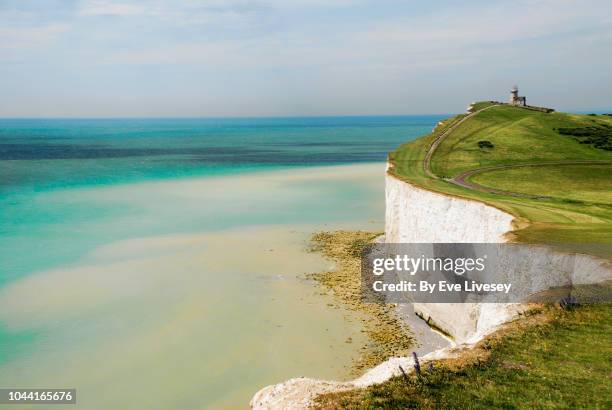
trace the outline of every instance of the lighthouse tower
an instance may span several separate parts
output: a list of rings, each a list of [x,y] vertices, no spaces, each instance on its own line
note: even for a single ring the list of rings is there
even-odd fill
[[[513,87],[510,92],[511,92],[510,101],[509,99],[509,104],[513,105],[522,106],[526,106],[526,97],[518,95],[518,88],[517,86],[513,86]]]

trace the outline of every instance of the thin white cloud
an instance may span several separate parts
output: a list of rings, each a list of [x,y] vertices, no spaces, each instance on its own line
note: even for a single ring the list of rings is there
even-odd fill
[[[144,6],[132,3],[126,3],[109,1],[99,0],[90,0],[83,3],[78,14],[81,16],[124,16],[141,15],[147,13],[147,8]]]
[[[197,19],[199,14],[222,14],[223,11],[246,12],[253,10],[260,9],[317,8],[344,7],[363,3],[365,0],[253,0],[249,1],[241,0],[152,0],[144,1],[140,0],[132,1],[110,0],[86,0],[81,4],[78,12],[78,16],[137,16],[141,15],[148,16],[179,16],[186,19]]]
[[[366,47],[380,46],[395,47],[402,47],[407,51],[414,50],[418,51],[435,48],[444,48],[451,52],[458,47],[474,45],[491,45],[546,37],[553,38],[567,32],[585,30],[598,30],[610,23],[610,18],[601,13],[598,9],[577,7],[574,3],[555,2],[555,7],[549,6],[547,1],[521,4],[520,7],[506,4],[475,8],[460,8],[434,15],[426,19],[417,19],[409,18],[383,22],[354,34]]]
[[[109,0],[88,0],[82,4],[77,14],[81,18],[110,17],[120,17],[124,19],[131,19],[145,18],[156,22],[158,29],[185,26],[197,26],[210,28],[217,27],[230,27],[237,30],[243,28],[248,27],[251,20],[257,20],[251,15],[252,9],[246,6],[249,2],[240,2],[233,0],[214,0],[206,2],[157,0],[124,2]]]
[[[517,7],[509,4],[465,8],[456,8],[433,15],[414,17],[410,16],[349,26],[338,23],[338,27],[289,27],[278,33],[270,33],[257,37],[248,37],[238,40],[219,39],[198,41],[192,40],[163,44],[126,51],[114,51],[104,56],[104,63],[121,64],[202,64],[207,66],[227,69],[317,67],[327,69],[351,66],[355,69],[369,69],[373,67],[386,71],[411,70],[469,65],[483,59],[485,53],[490,58],[502,57],[509,43],[546,37],[559,37],[569,30],[596,29],[605,25],[606,19],[596,8],[588,8],[577,11],[574,4],[559,2],[553,10],[548,2],[534,2]],[[204,14],[199,17],[212,24],[219,17],[228,27],[241,20],[239,16],[231,23],[227,16],[208,15]],[[514,53],[522,47],[530,48],[529,44],[514,46]],[[218,0],[216,4],[236,2]]]
[[[7,27],[0,27],[0,49],[9,49],[18,50],[28,48],[44,47],[71,28],[68,24],[54,23],[35,27],[23,27],[19,26]]]

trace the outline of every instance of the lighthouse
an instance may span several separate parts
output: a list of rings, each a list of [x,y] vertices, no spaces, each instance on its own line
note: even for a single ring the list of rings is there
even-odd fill
[[[515,86],[511,88],[511,95],[510,97],[509,104],[519,106],[526,106],[526,97],[524,96],[519,96],[518,93],[518,88],[519,87]]]

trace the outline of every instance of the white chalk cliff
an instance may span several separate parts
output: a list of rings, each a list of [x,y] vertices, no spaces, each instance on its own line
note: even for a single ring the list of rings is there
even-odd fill
[[[385,241],[391,243],[505,243],[505,234],[512,230],[512,215],[480,202],[445,195],[429,191],[400,180],[388,174],[386,178],[386,210]],[[457,355],[462,349],[468,348],[515,316],[522,306],[518,304],[481,303],[414,303],[415,311],[422,317],[431,321],[454,339],[456,346],[438,350],[422,357],[421,363]],[[568,279],[573,284],[597,283],[612,278],[612,268],[609,262],[585,255],[569,255],[557,252],[543,246],[517,249],[517,256],[524,260],[517,275],[533,289],[544,289],[567,284]],[[301,378],[292,379],[282,383],[265,387],[255,394],[250,403],[254,409],[305,409],[317,395],[328,392],[363,387],[381,382],[400,374],[399,365],[408,370],[413,369],[412,357],[390,359],[365,373],[361,378],[348,382],[338,382]],[[573,257],[571,272],[560,272],[559,266],[567,267],[567,257]],[[550,272],[550,275],[530,275],[537,266],[537,272]]]
[[[386,179],[386,191],[385,240],[389,243],[498,243],[505,242],[504,235],[512,229],[513,216],[485,204],[433,192],[419,188],[387,174]]]
[[[504,235],[512,229],[513,216],[485,204],[429,191],[397,179],[391,175],[386,174],[386,190],[385,241],[389,243],[499,243],[504,242]],[[414,308],[418,314],[454,338],[456,342],[461,343],[481,335],[508,319],[512,312],[504,305],[492,304],[485,305],[468,303],[427,304],[415,303]]]

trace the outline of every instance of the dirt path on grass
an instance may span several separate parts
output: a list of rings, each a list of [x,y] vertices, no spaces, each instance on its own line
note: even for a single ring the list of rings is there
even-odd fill
[[[498,170],[522,167],[547,166],[582,165],[588,165],[607,164],[612,165],[612,162],[606,161],[556,161],[558,162],[536,163],[529,163],[505,165],[484,167],[466,171],[452,178],[444,179],[446,181],[470,190],[502,195],[524,198],[543,200],[548,200],[554,198],[550,196],[534,195],[497,189],[481,185],[469,180],[472,176],[483,173]],[[439,146],[457,127],[477,114],[490,108],[499,106],[502,104],[494,104],[481,109],[469,114],[440,134],[431,144],[426,154],[423,164],[424,171],[430,178],[440,179],[431,169],[431,161],[436,150]]]
[[[562,162],[530,163],[485,167],[472,170],[466,171],[446,181],[465,188],[482,192],[518,197],[534,199],[551,199],[554,197],[541,195],[534,195],[517,192],[501,190],[481,185],[467,179],[479,174],[492,171],[525,167],[552,166],[587,165],[612,165],[612,162],[606,161],[566,161]]]
[[[469,114],[443,132],[434,140],[429,148],[424,160],[423,165],[425,173],[429,176],[433,178],[439,178],[431,170],[431,160],[435,151],[444,139],[455,129],[464,122],[473,117],[479,113],[493,107],[499,106],[499,104],[494,104],[481,109]]]

